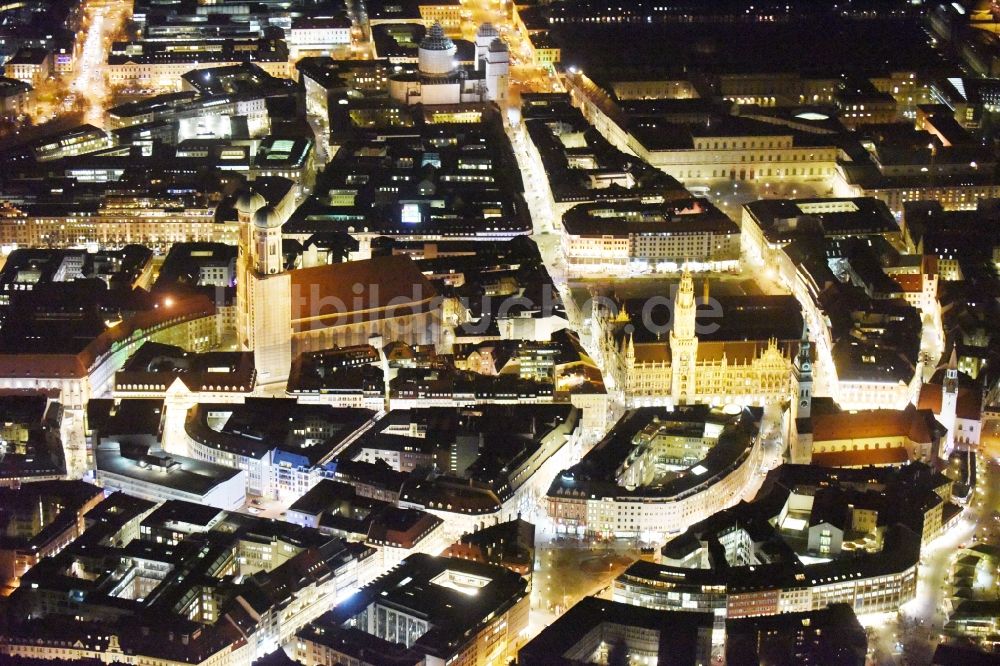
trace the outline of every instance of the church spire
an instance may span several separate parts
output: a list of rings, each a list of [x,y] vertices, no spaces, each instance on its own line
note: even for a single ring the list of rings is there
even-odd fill
[[[808,333],[809,333],[808,324],[804,318],[803,323],[802,332],[800,340],[800,344],[796,360],[797,364],[801,365],[803,361],[807,363],[811,361],[811,345]]]
[[[943,388],[945,392],[957,393],[958,389],[958,372],[957,349],[957,345],[953,345],[952,349],[946,369]]]
[[[946,452],[950,453],[955,445],[957,418],[957,405],[959,390],[958,363],[957,358],[957,344],[953,344],[942,386],[942,397],[939,421],[947,428],[946,447]]]
[[[811,346],[808,335],[808,327],[804,319],[799,349],[792,366],[790,412],[788,437],[791,462],[797,464],[808,464],[812,457],[812,440],[811,427],[803,427],[806,421],[811,418],[811,409],[813,385]]]
[[[624,302],[622,302],[620,308],[619,308],[615,318],[615,323],[622,324],[626,324],[630,322],[630,319]]]

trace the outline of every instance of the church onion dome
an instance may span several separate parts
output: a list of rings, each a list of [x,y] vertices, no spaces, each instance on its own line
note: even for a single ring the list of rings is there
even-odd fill
[[[259,192],[250,190],[245,190],[239,196],[236,203],[236,209],[240,212],[247,214],[251,214],[267,205],[265,198]]]
[[[257,228],[266,229],[277,228],[282,225],[282,221],[274,207],[268,205],[257,210],[253,218],[253,223]]]
[[[421,42],[419,46],[420,50],[439,51],[446,51],[455,48],[453,41],[444,34],[443,28],[439,22],[435,22]]]
[[[496,38],[490,43],[489,47],[489,51],[494,53],[501,52],[508,52],[508,47],[505,42],[498,38]]]
[[[493,24],[489,22],[485,22],[478,28],[477,32],[477,36],[482,37],[498,37],[499,33],[497,29]]]

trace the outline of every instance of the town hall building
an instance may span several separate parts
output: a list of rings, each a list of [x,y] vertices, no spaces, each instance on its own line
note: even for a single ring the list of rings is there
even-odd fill
[[[792,364],[800,344],[802,317],[798,302],[791,296],[717,296],[710,301],[706,281],[701,312],[690,272],[684,271],[671,308],[653,298],[598,302],[594,304],[593,336],[603,360],[606,380],[611,377],[615,390],[622,392],[632,406],[692,404],[761,404],[788,399]]]

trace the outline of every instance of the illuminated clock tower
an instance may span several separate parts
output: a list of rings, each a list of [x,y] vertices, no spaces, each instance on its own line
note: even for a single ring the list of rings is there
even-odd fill
[[[671,395],[676,404],[686,404],[695,400],[698,338],[696,336],[696,323],[697,305],[695,300],[693,279],[689,271],[684,269],[674,305],[673,324],[669,340],[671,355],[672,376]]]

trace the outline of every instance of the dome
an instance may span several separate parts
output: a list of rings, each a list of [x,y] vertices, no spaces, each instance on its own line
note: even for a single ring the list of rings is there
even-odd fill
[[[278,228],[284,223],[273,206],[268,205],[258,209],[254,215],[253,220],[254,225],[258,228],[265,229]]]
[[[451,39],[445,36],[443,28],[439,22],[435,22],[420,43],[419,47],[421,50],[434,51],[445,51],[456,48]]]
[[[444,35],[443,29],[439,23],[435,23],[420,44],[418,55],[418,71],[423,75],[438,77],[443,76],[450,76],[456,68],[454,58],[457,48],[453,41]]]
[[[493,24],[489,22],[485,22],[478,28],[477,33],[477,37],[499,37],[499,32]]]
[[[265,198],[258,192],[250,190],[245,190],[239,196],[236,203],[236,207],[239,212],[247,214],[251,214],[267,205]]]

